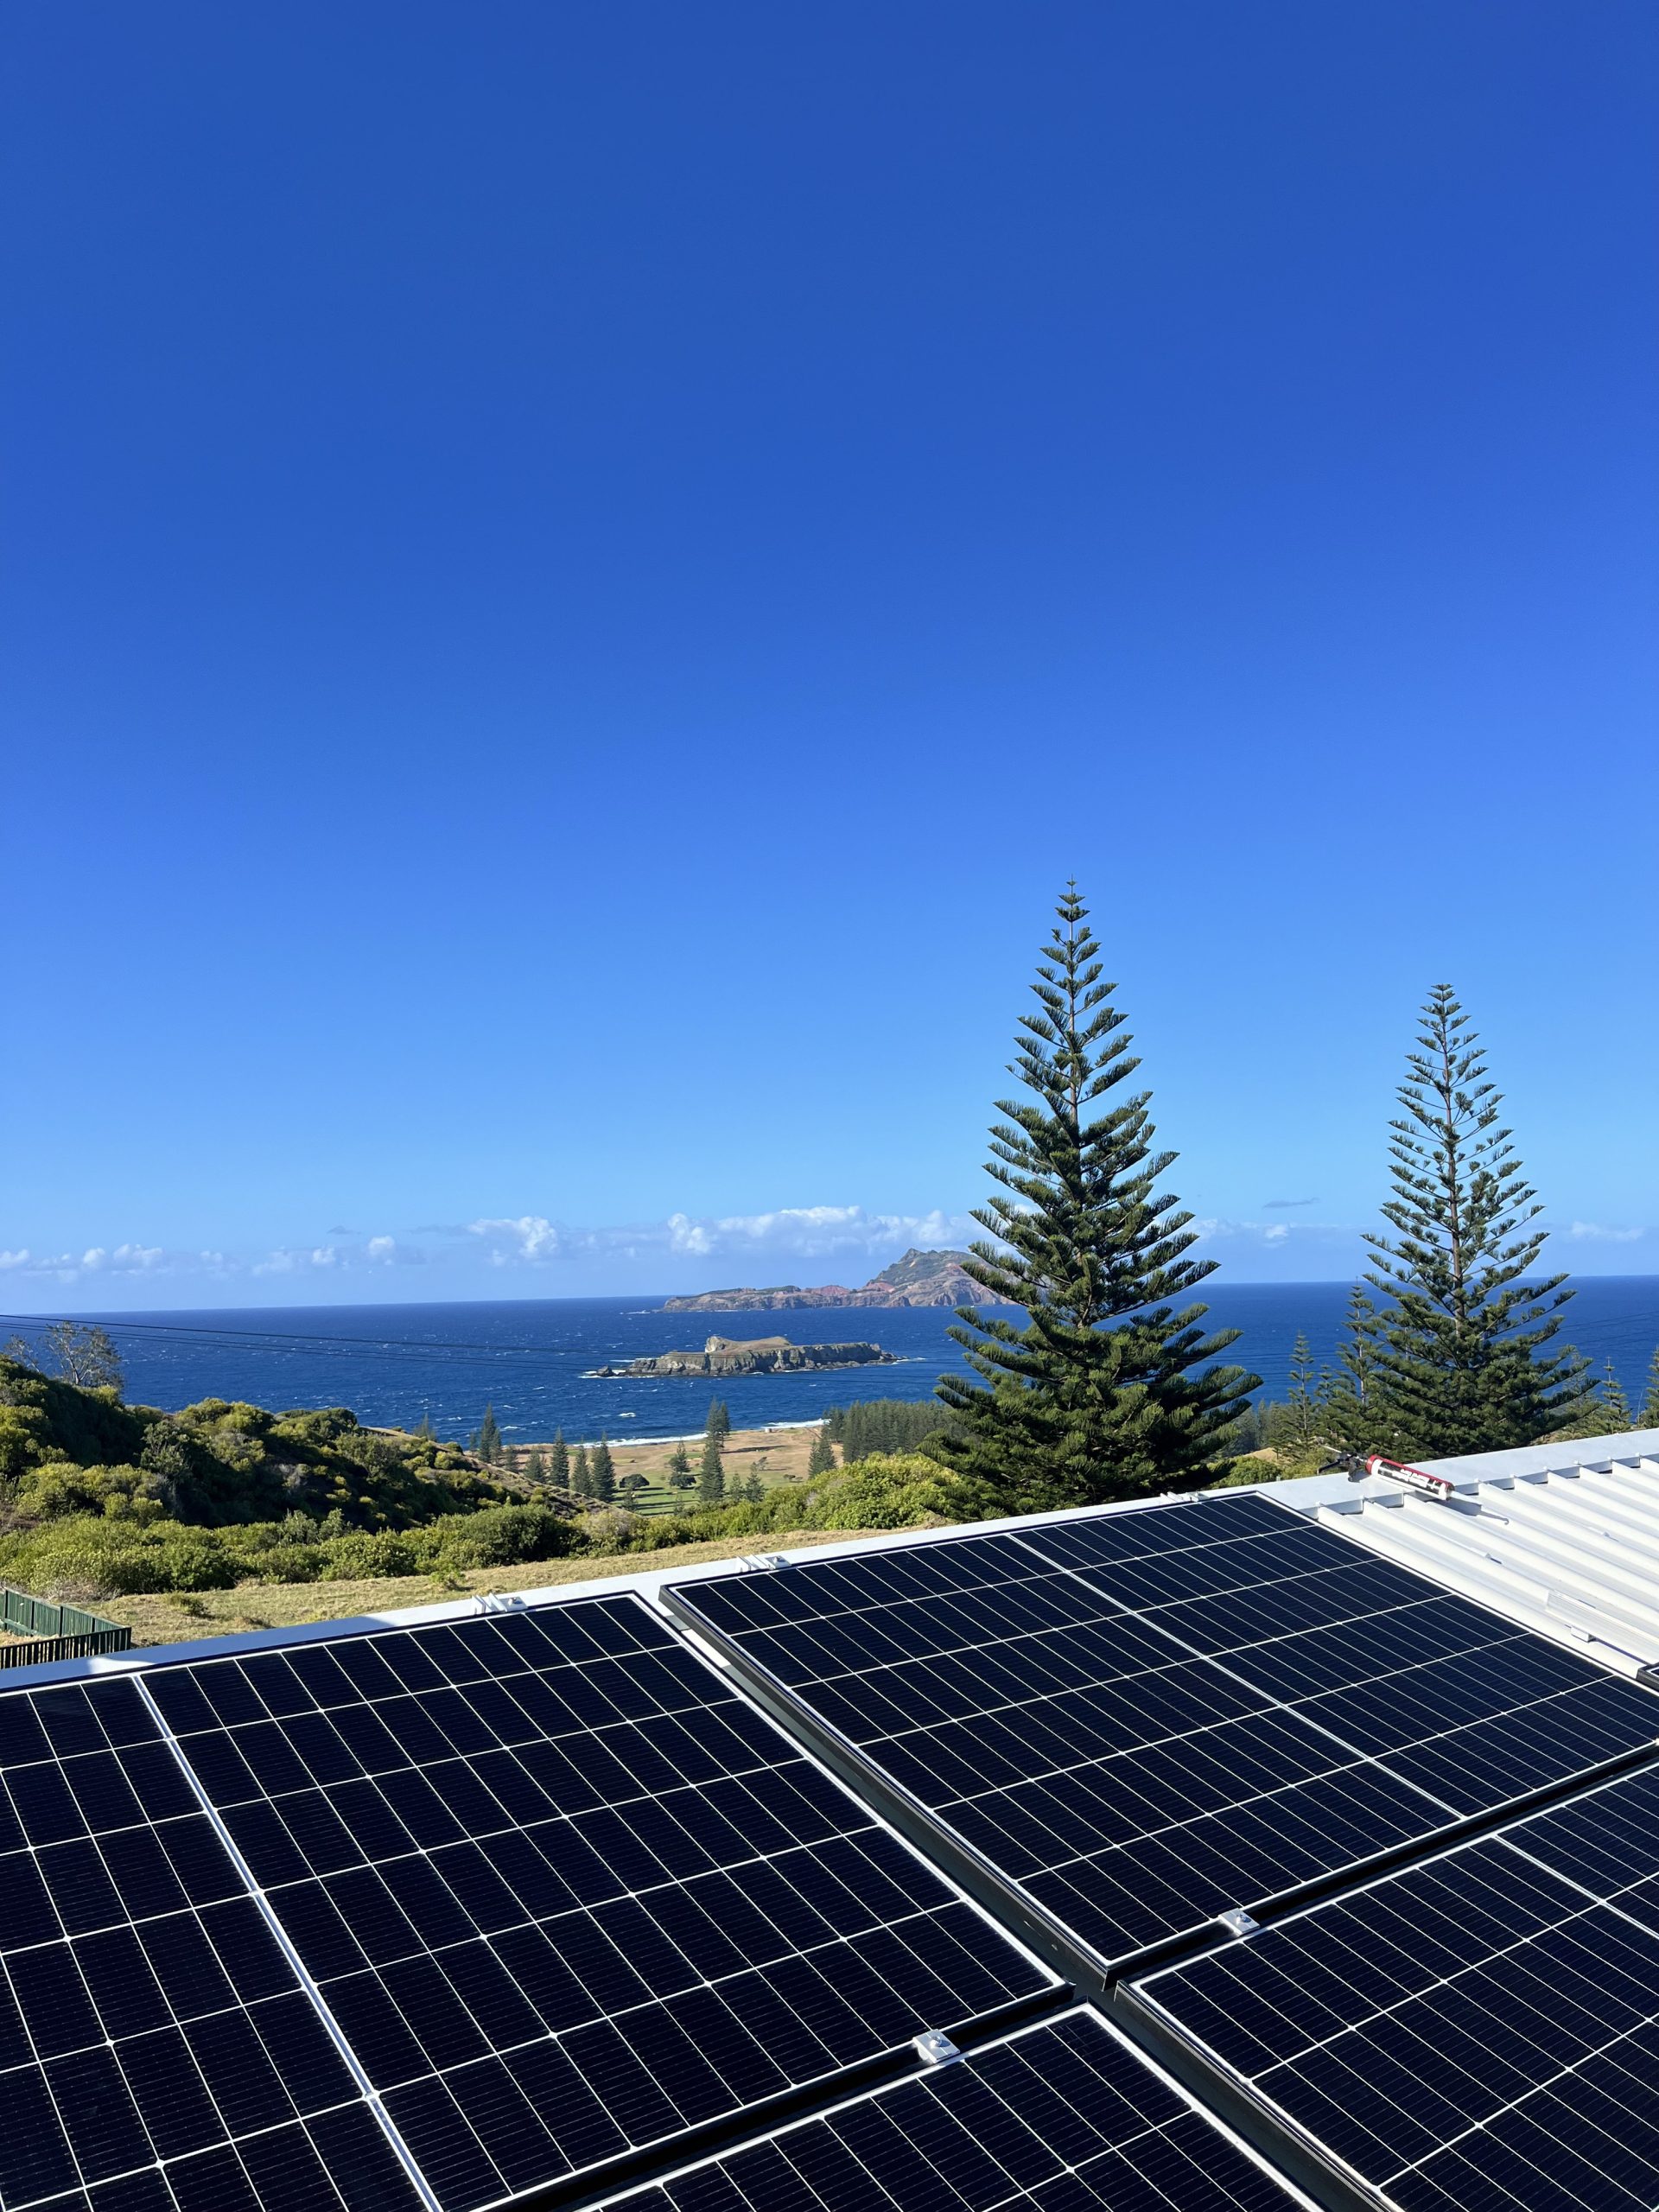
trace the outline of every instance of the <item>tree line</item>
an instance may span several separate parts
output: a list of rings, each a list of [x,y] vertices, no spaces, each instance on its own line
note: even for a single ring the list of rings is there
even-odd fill
[[[1032,987],[1038,1005],[1019,1020],[1014,1066],[1024,1095],[997,1101],[987,1170],[999,1188],[974,1217],[984,1230],[965,1267],[990,1304],[1024,1308],[1024,1324],[974,1306],[960,1308],[952,1332],[976,1379],[946,1375],[938,1385],[947,1421],[924,1442],[984,1514],[1040,1510],[1213,1483],[1251,1420],[1261,1378],[1221,1359],[1242,1332],[1204,1328],[1207,1307],[1191,1295],[1217,1263],[1192,1256],[1193,1216],[1163,1183],[1178,1154],[1159,1147],[1138,1060],[1075,883],[1063,895]],[[1586,1417],[1630,1426],[1624,1393],[1558,1337],[1570,1293],[1564,1272],[1536,1275],[1548,1236],[1476,1033],[1450,985],[1430,989],[1387,1130],[1387,1190],[1364,1277],[1353,1291],[1337,1369],[1293,1382],[1291,1421],[1308,1450],[1380,1451],[1406,1460],[1498,1450],[1584,1430]],[[1659,1426],[1659,1352],[1641,1419]]]

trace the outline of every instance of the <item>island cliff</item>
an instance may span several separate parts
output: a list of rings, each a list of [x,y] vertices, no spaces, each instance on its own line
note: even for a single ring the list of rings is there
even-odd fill
[[[897,1262],[857,1288],[835,1284],[812,1287],[787,1285],[762,1287],[742,1287],[670,1298],[664,1304],[664,1312],[711,1312],[847,1306],[860,1307],[952,1306],[988,1302],[984,1292],[964,1273],[963,1263],[969,1255],[955,1250],[921,1251],[913,1248]]]

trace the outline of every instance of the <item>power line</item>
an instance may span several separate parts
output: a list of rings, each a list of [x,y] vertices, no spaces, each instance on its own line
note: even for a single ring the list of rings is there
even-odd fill
[[[227,1329],[193,1325],[144,1324],[116,1319],[95,1324],[111,1334],[136,1335],[176,1341],[203,1338],[245,1351],[256,1349],[353,1359],[365,1353],[389,1357],[397,1363],[413,1363],[409,1356],[430,1361],[435,1355],[461,1355],[437,1360],[439,1365],[481,1363],[481,1360],[529,1359],[569,1363],[592,1355],[547,1345],[492,1344],[463,1340],[372,1338],[251,1328]],[[0,1313],[0,1323],[38,1327],[67,1321],[82,1325],[73,1316]]]

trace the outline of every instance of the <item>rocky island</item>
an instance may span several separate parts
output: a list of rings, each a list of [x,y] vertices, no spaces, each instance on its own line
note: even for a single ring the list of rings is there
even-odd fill
[[[814,1287],[788,1285],[763,1287],[743,1287],[669,1298],[662,1309],[665,1312],[712,1312],[845,1306],[893,1307],[951,1306],[987,1303],[986,1294],[963,1272],[967,1254],[951,1249],[924,1251],[912,1248],[899,1260],[857,1288],[834,1284]]]
[[[604,1366],[592,1371],[599,1377],[682,1376],[721,1377],[878,1363],[896,1363],[894,1356],[871,1342],[797,1345],[781,1336],[746,1341],[711,1335],[702,1351],[673,1351],[659,1356],[636,1359],[621,1367]]]

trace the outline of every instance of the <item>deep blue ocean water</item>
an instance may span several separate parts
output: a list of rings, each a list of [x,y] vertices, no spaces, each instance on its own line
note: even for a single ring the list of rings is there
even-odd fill
[[[546,1440],[560,1427],[570,1440],[688,1434],[702,1427],[712,1391],[707,1381],[595,1379],[584,1370],[701,1343],[711,1332],[741,1338],[783,1332],[798,1342],[871,1339],[899,1356],[899,1364],[734,1380],[720,1386],[737,1427],[807,1421],[857,1396],[929,1397],[940,1372],[964,1364],[946,1332],[954,1318],[948,1309],[820,1309],[782,1313],[670,1314],[639,1298],[295,1308],[94,1316],[115,1334],[126,1363],[129,1398],[172,1409],[210,1395],[277,1408],[346,1404],[365,1422],[413,1426],[428,1414],[440,1435],[458,1440],[476,1427],[488,1402],[510,1441]],[[1317,1362],[1334,1362],[1348,1288],[1341,1283],[1232,1284],[1205,1284],[1211,1326],[1238,1326],[1243,1338],[1228,1356],[1262,1376],[1266,1396],[1283,1396],[1294,1336],[1306,1332]],[[1599,1363],[1611,1357],[1631,1401],[1639,1403],[1649,1361],[1659,1339],[1659,1276],[1580,1278],[1562,1333]]]

